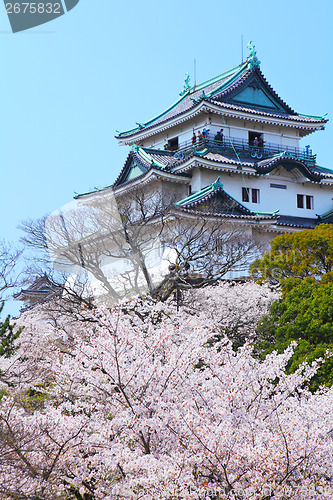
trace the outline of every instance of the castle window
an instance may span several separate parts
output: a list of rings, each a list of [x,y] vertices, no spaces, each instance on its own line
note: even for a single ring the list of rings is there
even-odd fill
[[[304,208],[304,195],[297,194],[297,208]]]
[[[313,208],[313,196],[307,195],[306,196],[306,208],[312,210]]]
[[[250,146],[253,146],[253,143],[254,141],[256,137],[258,141],[259,139],[259,132],[248,132],[248,141]]]
[[[248,142],[249,146],[256,146],[260,148],[264,147],[264,138],[263,134],[259,131],[255,132],[248,132]],[[257,140],[257,144],[256,142]]]
[[[168,140],[168,145],[167,149],[171,151],[177,151],[179,146],[178,137],[176,137]]]
[[[309,195],[307,195],[297,194],[297,208],[301,208],[301,209],[305,208],[311,210],[313,210],[314,206],[314,201],[313,196]]]
[[[252,203],[260,203],[260,190],[255,188],[247,188],[243,187],[242,190],[242,201],[245,202],[250,202],[250,198]]]
[[[253,187],[252,192],[252,203],[258,203],[260,202],[259,195],[259,189],[254,189]]]
[[[242,190],[242,201],[245,202],[249,202],[249,190],[247,188],[243,187]]]
[[[280,184],[270,183],[270,187],[272,188],[283,189],[287,189],[287,186],[285,185]]]

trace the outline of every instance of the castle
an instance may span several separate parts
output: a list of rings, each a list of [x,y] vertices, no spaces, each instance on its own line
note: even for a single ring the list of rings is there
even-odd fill
[[[270,240],[278,233],[313,227],[322,222],[331,222],[333,215],[332,193],[333,171],[316,165],[316,155],[306,146],[303,150],[300,146],[301,139],[318,130],[323,130],[327,119],[323,116],[311,116],[298,113],[283,101],[268,83],[260,69],[260,64],[251,41],[248,45],[249,55],[244,63],[201,84],[191,88],[187,74],[179,99],[166,110],[152,119],[116,136],[120,145],[131,146],[131,150],[114,184],[104,191],[111,189],[118,195],[138,186],[147,186],[152,183],[165,193],[176,193],[178,211],[189,212],[209,212],[228,219],[247,221],[252,224],[254,232],[269,233]],[[88,197],[95,193],[87,193],[77,198]]]
[[[82,206],[94,205],[99,214],[108,199],[123,200],[138,190],[158,194],[163,203],[170,206],[174,217],[187,219],[192,224],[204,219],[246,228],[248,237],[267,245],[278,234],[315,227],[318,223],[333,223],[333,170],[316,165],[316,156],[308,146],[300,147],[301,139],[318,130],[323,130],[328,118],[324,116],[311,116],[298,113],[285,103],[264,77],[253,44],[248,42],[249,54],[245,62],[199,85],[191,87],[188,74],[178,100],[158,116],[116,136],[120,145],[130,146],[129,154],[116,180],[111,186],[76,196],[76,202]],[[85,255],[85,248],[103,248],[108,235],[116,233],[108,230],[99,233],[91,231],[88,238],[81,236],[76,259],[86,270],[91,271],[86,264],[90,257]],[[109,277],[124,274],[126,269],[109,249],[106,257],[96,256],[90,261],[103,263]],[[152,238],[156,244],[154,262],[164,257],[165,241],[153,234],[157,226],[151,223]],[[138,244],[132,245],[127,237],[123,241],[123,248],[128,247],[128,251],[122,254],[124,260],[131,261],[134,252],[138,253]],[[133,205],[126,210],[135,212],[137,207]],[[62,217],[61,225],[67,231]],[[123,214],[117,221],[123,220]]]

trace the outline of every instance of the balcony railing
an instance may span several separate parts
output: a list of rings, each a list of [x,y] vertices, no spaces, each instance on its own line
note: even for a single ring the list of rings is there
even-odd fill
[[[193,154],[194,149],[199,152],[206,148],[213,153],[238,155],[240,159],[254,158],[258,161],[283,153],[287,156],[290,156],[313,166],[316,162],[316,157],[309,148],[301,149],[296,147],[265,142],[263,147],[256,147],[250,144],[244,139],[229,137],[224,137],[222,141],[209,138],[203,139],[196,139],[195,143],[189,140],[179,144],[178,148],[171,152],[176,158],[183,159]]]

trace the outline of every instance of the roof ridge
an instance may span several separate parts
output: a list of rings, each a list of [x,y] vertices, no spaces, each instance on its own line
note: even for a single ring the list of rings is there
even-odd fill
[[[218,188],[216,188],[212,186],[216,183],[213,183],[198,192],[192,194],[182,200],[179,201],[175,203],[175,205],[180,206],[181,206],[186,203],[190,203],[195,200],[200,198],[205,195],[210,193],[217,189]],[[223,189],[223,186],[220,182],[220,188]],[[219,176],[218,179],[220,178]]]
[[[215,83],[222,79],[232,75],[237,71],[237,72],[244,71],[249,68],[248,67],[248,63],[246,60],[245,62],[231,69],[212,78],[208,80],[207,80],[199,85],[193,87],[193,91],[191,93],[205,88],[210,85]]]
[[[225,107],[233,110],[240,111],[244,111],[248,112],[252,114],[257,114],[274,118],[278,118],[286,120],[298,120],[302,121],[303,117],[303,123],[311,123],[304,120],[306,118],[327,123],[328,119],[311,117],[310,115],[302,115],[295,112],[295,115],[287,114],[285,115],[279,112],[275,113],[269,112],[264,110],[260,110],[252,108],[246,108],[245,106],[241,106],[223,101],[219,101],[215,99],[215,95],[207,99],[207,101],[213,104],[221,107]]]
[[[157,161],[142,147],[138,146],[133,143],[132,150],[133,151],[140,156],[145,160],[151,163],[152,166],[158,167],[162,169],[165,169],[166,165],[163,164]]]
[[[182,207],[187,204],[190,204],[201,199],[208,195],[210,195],[218,191],[223,191],[226,196],[233,201],[243,209],[246,213],[255,215],[257,213],[252,211],[229,194],[225,191],[223,185],[220,181],[220,176],[218,176],[216,180],[208,186],[199,191],[174,204],[177,206]]]
[[[244,82],[249,75],[246,76],[246,74],[249,70],[249,74],[250,73],[254,72],[254,68],[250,68],[246,67],[249,65],[246,65],[245,70],[233,76],[235,78],[228,81],[221,85],[221,86],[214,89],[207,95],[209,98],[214,97],[214,95],[224,90],[222,88],[230,85],[232,86],[227,88],[233,89],[238,78],[240,78],[240,81],[244,80]],[[240,83],[239,81],[238,86]]]

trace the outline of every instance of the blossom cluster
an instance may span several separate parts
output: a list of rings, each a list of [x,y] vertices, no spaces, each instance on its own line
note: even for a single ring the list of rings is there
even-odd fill
[[[6,378],[1,380],[0,425],[0,498],[70,498],[168,500],[296,498],[308,500],[331,497],[333,476],[332,415],[333,389],[323,389],[311,394],[305,385],[317,369],[317,364],[302,367],[295,373],[286,375],[285,368],[293,352],[292,346],[283,354],[272,353],[263,362],[253,357],[250,342],[235,351],[229,339],[221,335],[221,322],[240,315],[231,309],[244,307],[250,320],[241,325],[251,339],[254,321],[253,302],[260,303],[251,284],[208,288],[194,299],[205,304],[194,313],[185,308],[177,312],[175,306],[135,301],[110,310],[101,307],[86,314],[85,321],[71,323],[46,321],[42,309],[35,309],[34,316],[20,319],[26,323],[19,350],[6,367]],[[262,305],[274,299],[267,289],[262,289]],[[259,312],[266,313],[264,305]],[[215,336],[216,342],[207,342]]]

